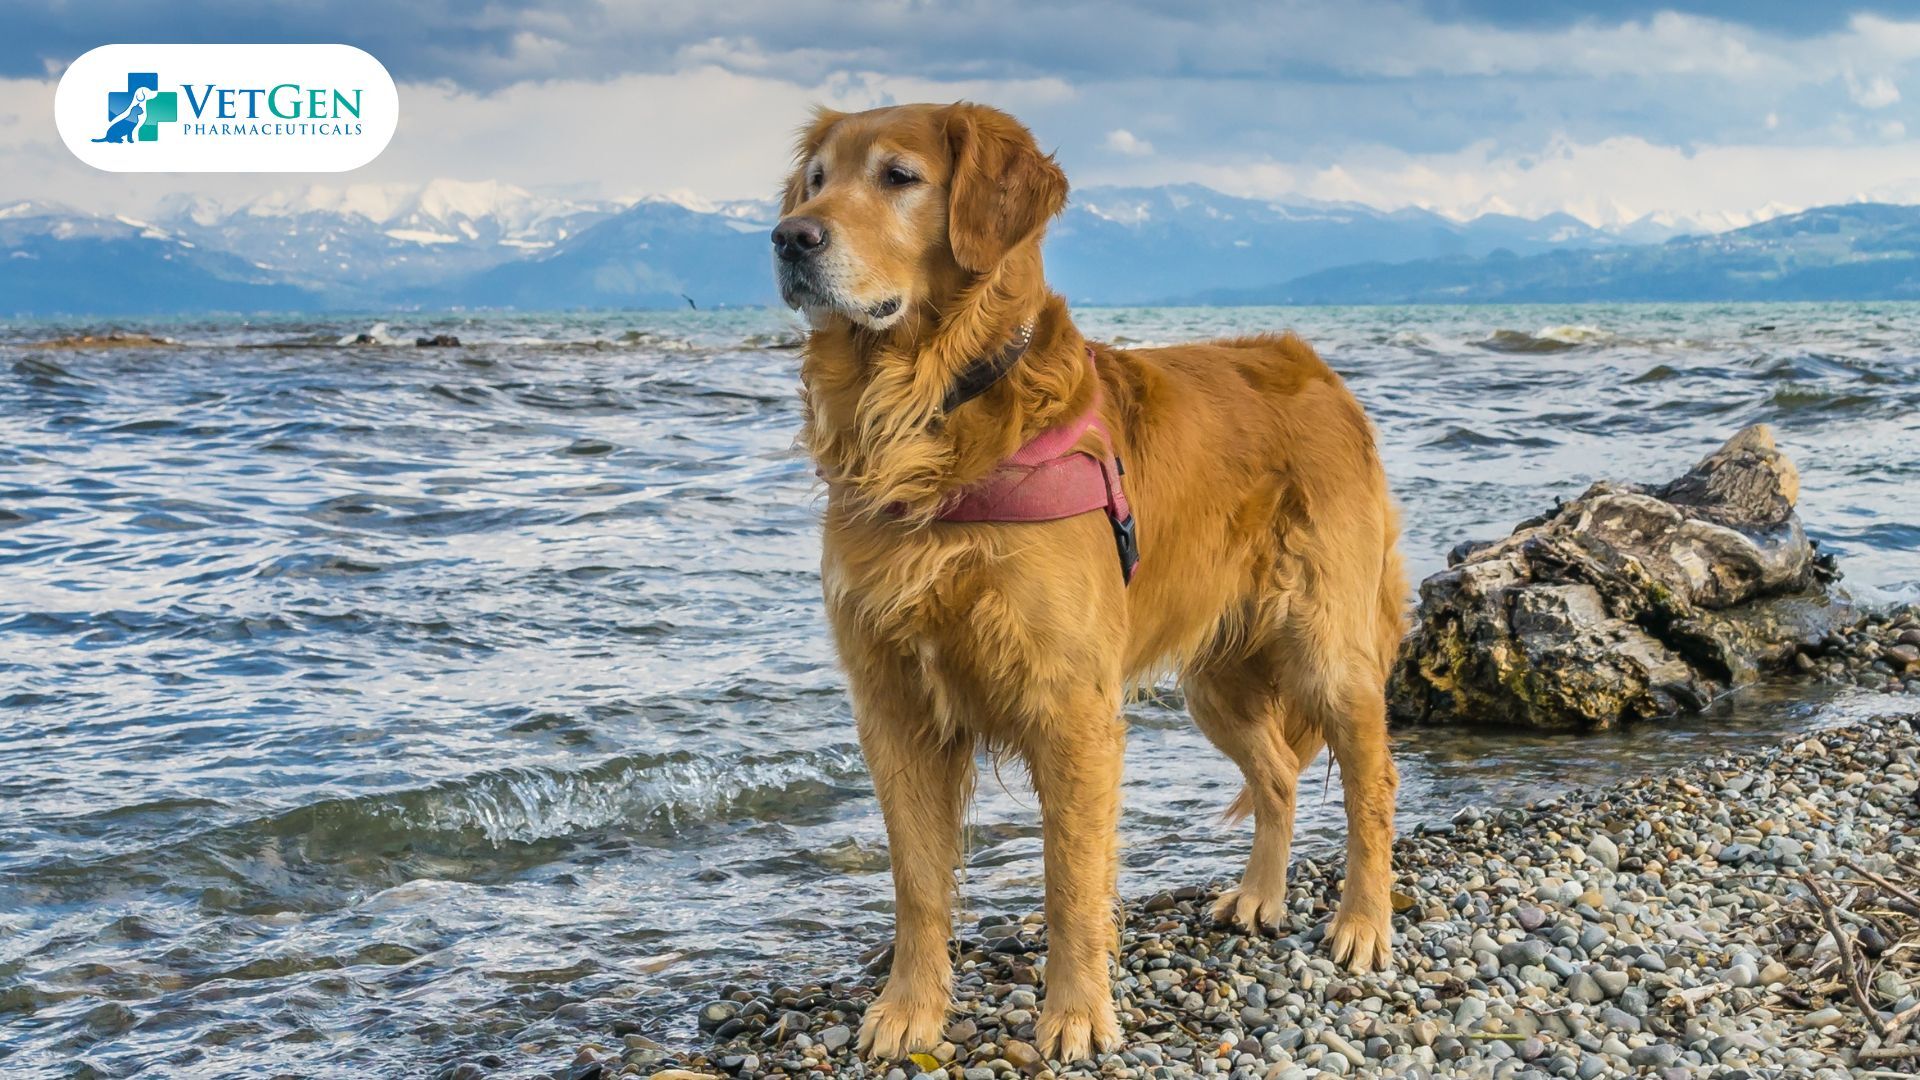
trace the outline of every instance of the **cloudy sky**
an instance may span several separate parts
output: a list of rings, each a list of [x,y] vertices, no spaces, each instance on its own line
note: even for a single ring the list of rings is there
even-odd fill
[[[882,0],[308,0],[288,6],[248,0],[7,0],[0,8],[0,198],[50,198],[97,210],[138,212],[170,192],[202,192],[230,200],[308,182],[494,179],[553,193],[614,197],[680,191],[712,198],[761,197],[774,190],[793,131],[812,102],[852,109],[899,101],[973,99],[1006,107],[1027,120],[1079,185],[1197,181],[1235,194],[1354,200],[1389,208],[1415,204],[1463,215],[1491,207],[1535,214],[1564,209],[1598,224],[1657,211],[1742,216],[1772,204],[1798,207],[1865,197],[1920,202],[1920,1],[1830,0],[1268,0],[1103,0],[1096,2]],[[381,160],[346,177],[123,176],[97,173],[71,159],[52,130],[53,82],[73,56],[106,41],[343,41],[384,60],[402,87],[401,129]]]

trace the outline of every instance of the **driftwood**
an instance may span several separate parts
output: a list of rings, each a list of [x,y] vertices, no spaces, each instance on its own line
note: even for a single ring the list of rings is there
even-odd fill
[[[1764,425],[1751,426],[1669,484],[1655,486],[1602,482],[1496,542],[1460,545],[1449,557],[1448,569],[1423,581],[1415,626],[1402,648],[1388,693],[1395,719],[1418,722],[1464,722],[1549,728],[1605,728],[1626,720],[1700,710],[1714,697],[1820,641],[1842,611],[1825,588],[1835,573],[1807,538],[1795,512],[1799,477]]]

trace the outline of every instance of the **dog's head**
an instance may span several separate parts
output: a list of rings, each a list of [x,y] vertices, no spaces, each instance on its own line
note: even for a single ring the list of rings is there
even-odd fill
[[[1039,243],[1046,223],[1066,205],[1067,179],[1052,157],[1041,153],[1031,133],[1013,117],[989,107],[960,102],[950,106],[908,105],[847,114],[822,109],[801,135],[794,170],[783,193],[782,218],[772,235],[776,276],[784,299],[820,329],[838,317],[873,330],[888,329],[919,305],[939,305],[1015,250]]]

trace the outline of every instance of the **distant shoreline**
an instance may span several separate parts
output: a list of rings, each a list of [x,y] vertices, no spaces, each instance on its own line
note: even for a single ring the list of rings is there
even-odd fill
[[[690,312],[683,305],[652,307],[597,307],[524,309],[503,307],[289,309],[184,311],[171,313],[62,312],[12,315],[5,321],[16,326],[102,326],[161,327],[192,322],[242,322],[261,319],[284,321],[330,321],[352,326],[356,320],[418,321],[424,324],[474,318],[598,317],[627,315],[694,318],[765,312],[786,318],[788,309],[777,305],[721,305]],[[1502,310],[1696,308],[1805,308],[1842,305],[1920,307],[1920,296],[1898,298],[1744,299],[1439,300],[1414,302],[1378,301],[1344,303],[1194,303],[1126,304],[1071,301],[1077,311],[1203,311],[1236,310],[1314,311],[1363,309],[1454,310]],[[0,347],[28,344],[0,338]]]

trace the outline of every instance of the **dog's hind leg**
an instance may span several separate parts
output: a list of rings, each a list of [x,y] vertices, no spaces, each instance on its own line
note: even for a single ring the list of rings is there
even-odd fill
[[[1277,928],[1286,910],[1288,865],[1295,821],[1298,779],[1302,767],[1320,751],[1320,735],[1304,716],[1289,714],[1281,689],[1276,657],[1263,649],[1247,657],[1219,664],[1188,677],[1184,684],[1188,706],[1202,732],[1242,770],[1246,786],[1228,811],[1230,818],[1251,812],[1255,820],[1254,844],[1240,886],[1224,893],[1213,909],[1214,918],[1252,930]]]
[[[1326,936],[1334,960],[1357,972],[1386,969],[1391,961],[1391,860],[1398,773],[1389,756],[1384,694],[1378,682],[1364,677],[1346,686],[1344,716],[1327,725],[1327,741],[1340,767],[1348,830],[1346,879],[1338,909]]]
[[[1384,690],[1384,665],[1379,658],[1370,620],[1314,618],[1305,610],[1286,628],[1284,654],[1290,659],[1282,683],[1289,711],[1299,713],[1323,735],[1340,770],[1347,824],[1347,865],[1340,903],[1326,937],[1333,959],[1357,972],[1384,969],[1390,964],[1392,856],[1398,775],[1389,753]]]

